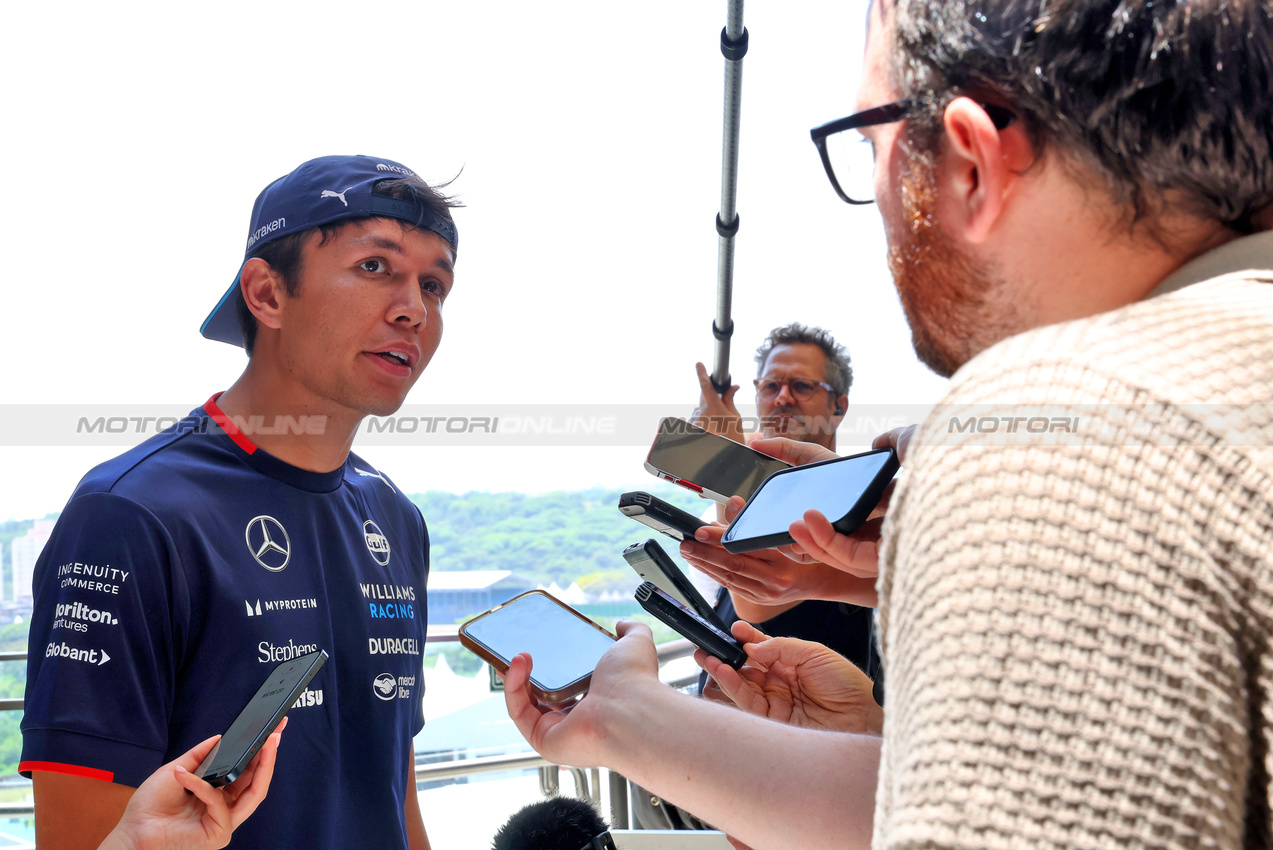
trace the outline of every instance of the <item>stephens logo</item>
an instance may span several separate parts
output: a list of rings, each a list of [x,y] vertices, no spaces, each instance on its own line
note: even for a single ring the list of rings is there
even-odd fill
[[[263,515],[253,518],[248,524],[245,531],[246,544],[253,557],[259,565],[272,572],[282,571],[287,565],[290,559],[290,539],[286,531],[279,521],[270,516]]]
[[[289,639],[287,645],[276,645],[267,641],[261,641],[258,646],[259,663],[275,663],[291,660],[315,651],[319,648],[316,644],[297,644]]]
[[[366,545],[375,560],[382,566],[387,566],[390,560],[390,546],[389,542],[374,521],[366,520],[363,527]]]
[[[397,694],[397,679],[392,673],[382,673],[376,677],[373,683],[373,691],[378,698],[386,701],[393,700]]]

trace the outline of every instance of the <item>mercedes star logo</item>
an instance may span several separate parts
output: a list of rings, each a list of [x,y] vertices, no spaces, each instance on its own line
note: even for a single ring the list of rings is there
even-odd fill
[[[254,518],[248,523],[245,533],[246,544],[256,562],[266,569],[275,572],[283,571],[290,559],[290,539],[286,531],[279,521],[270,516],[262,515]]]

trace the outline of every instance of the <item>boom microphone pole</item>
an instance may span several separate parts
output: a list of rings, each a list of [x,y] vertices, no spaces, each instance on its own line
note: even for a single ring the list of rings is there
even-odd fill
[[[734,239],[739,227],[739,217],[736,210],[736,200],[743,58],[748,50],[748,34],[743,24],[743,0],[728,0],[727,25],[722,29],[720,46],[725,62],[721,205],[715,222],[719,238],[718,258],[717,308],[712,330],[716,343],[711,381],[717,392],[724,393],[731,384],[729,369],[730,338],[734,329],[731,316],[734,255]]]

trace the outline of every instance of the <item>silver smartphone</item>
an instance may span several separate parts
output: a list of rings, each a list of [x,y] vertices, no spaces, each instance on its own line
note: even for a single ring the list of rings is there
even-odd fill
[[[735,494],[747,499],[768,476],[778,471],[790,468],[789,464],[728,439],[702,429],[685,420],[671,417],[662,420],[644,466],[652,474],[722,503]]]

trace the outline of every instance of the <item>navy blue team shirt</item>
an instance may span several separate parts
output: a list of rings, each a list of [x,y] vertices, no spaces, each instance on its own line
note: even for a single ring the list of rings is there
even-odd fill
[[[427,530],[420,512],[385,476],[351,453],[343,467],[330,473],[305,472],[259,450],[215,407],[216,396],[174,427],[88,473],[63,511],[35,569],[21,772],[48,770],[137,786],[158,767],[206,738],[224,731],[276,663],[322,648],[331,658],[290,711],[269,796],[233,836],[231,847],[406,847],[404,808],[414,735],[422,729],[423,659],[426,631]]]

